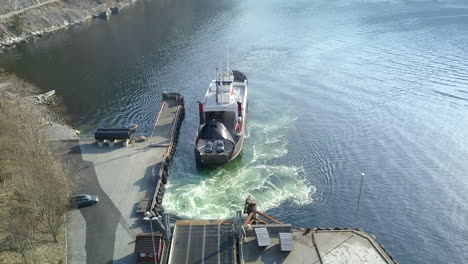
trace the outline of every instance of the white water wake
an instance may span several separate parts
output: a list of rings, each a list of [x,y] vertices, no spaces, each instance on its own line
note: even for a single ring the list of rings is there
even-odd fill
[[[288,165],[281,162],[280,158],[287,154],[287,130],[294,121],[291,117],[285,116],[272,122],[252,122],[248,125],[251,137],[247,140],[241,157],[219,169],[208,171],[178,171],[174,168],[168,185],[163,203],[167,212],[185,218],[215,219],[234,216],[236,210],[240,210],[246,197],[250,194],[256,199],[260,209],[264,211],[277,206],[286,201],[302,205],[312,202],[312,195],[315,191],[315,187],[310,185],[305,179],[305,174],[302,167]]]

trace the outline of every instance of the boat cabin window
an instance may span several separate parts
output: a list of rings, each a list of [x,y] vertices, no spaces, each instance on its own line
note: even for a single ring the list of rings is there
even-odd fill
[[[230,132],[234,127],[236,120],[236,112],[232,111],[214,111],[212,112],[205,112],[205,116],[206,120],[214,120],[222,122]]]
[[[222,121],[223,119],[223,112],[219,112],[217,111],[215,112],[206,112],[206,119],[209,120],[213,120]]]

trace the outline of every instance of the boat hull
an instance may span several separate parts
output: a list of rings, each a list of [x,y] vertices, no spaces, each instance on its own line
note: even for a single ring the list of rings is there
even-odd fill
[[[195,137],[195,146],[194,150],[197,163],[205,167],[215,167],[225,164],[239,156],[242,150],[246,133],[248,101],[248,82],[246,76],[238,71],[232,71],[229,75],[218,76],[217,79],[212,81],[206,93],[203,101],[199,102],[199,113],[200,117],[199,128]]]

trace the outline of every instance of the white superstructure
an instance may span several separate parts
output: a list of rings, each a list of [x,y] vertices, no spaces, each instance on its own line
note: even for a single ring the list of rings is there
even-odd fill
[[[212,80],[207,90],[203,101],[199,102],[200,122],[196,140],[196,152],[198,160],[202,163],[213,164],[211,163],[222,164],[236,157],[242,148],[245,132],[247,101],[247,92],[248,82],[245,76],[241,72],[228,70],[222,73],[217,72],[215,80]],[[204,127],[208,125],[212,127]]]

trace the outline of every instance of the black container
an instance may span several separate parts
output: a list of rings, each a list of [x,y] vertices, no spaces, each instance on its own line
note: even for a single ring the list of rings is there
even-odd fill
[[[115,130],[107,131],[99,130],[96,132],[95,133],[95,139],[100,141],[103,140],[123,140],[130,139],[130,138],[133,133],[133,132],[128,129],[126,130]]]

